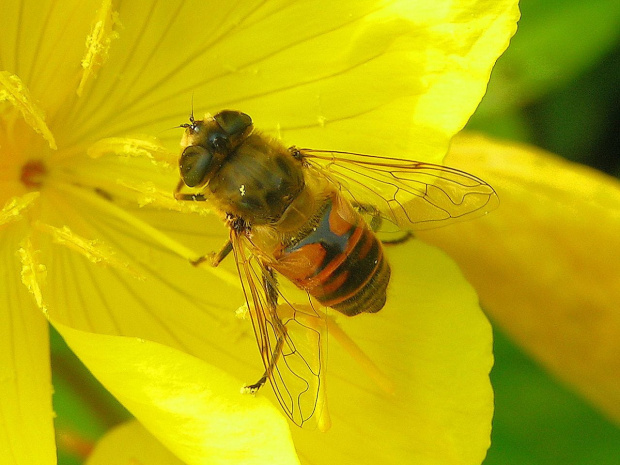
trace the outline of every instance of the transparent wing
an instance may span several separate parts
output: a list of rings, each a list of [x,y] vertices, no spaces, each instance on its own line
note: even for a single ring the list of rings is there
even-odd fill
[[[306,305],[295,305],[288,300],[279,288],[274,274],[258,259],[258,251],[244,234],[232,230],[231,235],[233,249],[256,339],[265,369],[265,378],[269,380],[277,399],[287,416],[298,426],[327,429],[329,422],[325,405],[324,387],[324,365],[323,344],[325,323],[323,314],[315,310],[310,302]]]
[[[374,210],[382,220],[381,229],[387,231],[430,229],[483,215],[497,207],[499,200],[494,189],[483,180],[465,172],[445,166],[400,159],[344,152],[307,149],[296,149],[309,167],[326,176],[338,185],[342,193],[358,208],[372,215]]]

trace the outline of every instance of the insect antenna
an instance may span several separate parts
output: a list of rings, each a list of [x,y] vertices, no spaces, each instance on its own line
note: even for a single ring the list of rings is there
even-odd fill
[[[191,102],[191,107],[190,122],[193,124],[195,120],[194,119],[194,91],[192,91]]]

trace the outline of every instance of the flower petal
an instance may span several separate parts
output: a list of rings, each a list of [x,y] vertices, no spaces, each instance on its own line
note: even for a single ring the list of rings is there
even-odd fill
[[[111,214],[119,201],[115,196],[112,200],[85,189],[83,195],[74,189],[70,198],[64,192],[49,188],[42,200],[42,221],[51,226],[42,227],[34,241],[39,251],[40,262],[45,265],[49,279],[40,283],[46,306],[56,321],[80,330],[105,334],[135,336],[168,345],[213,363],[249,383],[255,381],[263,371],[250,322],[239,319],[235,313],[244,301],[233,259],[216,268],[191,266],[189,259],[198,257],[200,253],[219,249],[226,239],[225,229],[218,218],[135,207],[119,216]],[[83,244],[105,245],[96,255],[104,259],[92,261],[89,253],[84,253]],[[58,231],[58,225],[69,225],[70,236],[64,234],[60,243],[50,231]],[[103,250],[113,248],[115,252],[110,263]],[[182,254],[166,245],[165,240],[177,245]],[[129,268],[120,265],[130,263]]]
[[[81,254],[90,261],[95,264],[103,262],[108,266],[111,266],[128,273],[139,279],[144,279],[137,271],[133,270],[130,264],[116,258],[114,250],[97,240],[88,240],[76,235],[66,226],[59,228],[45,224],[38,223],[34,225],[37,229],[50,235],[54,243],[62,245]]]
[[[100,335],[72,329],[57,322],[53,322],[68,344],[108,390],[114,394],[124,406],[134,414],[148,430],[188,465],[209,464],[293,464],[298,463],[286,421],[271,403],[264,399],[242,394],[243,383],[220,370],[180,351],[141,339]]]
[[[178,134],[161,132],[180,123],[189,112],[192,94],[198,117],[206,109],[237,108],[250,114],[259,128],[299,145],[397,155],[409,155],[437,161],[444,154],[451,136],[462,127],[482,97],[492,65],[505,48],[516,27],[518,12],[515,0],[468,0],[425,3],[406,0],[385,3],[374,0],[333,2],[325,0],[312,2],[207,2],[123,3],[118,13],[124,27],[84,104],[66,123],[76,127],[71,140],[78,141],[88,137],[106,137],[131,132],[161,134],[170,149],[178,145]]]
[[[493,361],[490,325],[479,308],[476,294],[463,278],[455,264],[439,251],[413,239],[402,245],[387,247],[392,274],[386,307],[377,313],[338,318],[338,325],[352,340],[341,344],[342,338],[332,329],[329,334],[327,369],[327,399],[333,427],[323,436],[309,435],[299,430],[292,431],[301,457],[313,464],[353,463],[362,464],[401,464],[406,463],[429,464],[481,464],[490,443],[490,433],[493,410],[493,394],[488,376]],[[368,358],[363,360],[360,353],[352,350],[348,344],[355,344]]]
[[[97,444],[94,450],[87,460],[86,465],[135,465],[136,463],[152,465],[185,465],[182,461],[175,456],[158,441],[136,421],[130,421],[119,426],[108,432]]]
[[[353,350],[353,359],[337,343],[345,339],[334,330],[330,332],[327,395],[335,426],[323,437],[295,430],[304,457],[311,457],[315,463],[334,463],[346,452],[361,459],[397,463],[414,456],[427,463],[433,454],[442,455],[450,463],[479,463],[488,447],[492,402],[488,373],[492,359],[489,326],[477,308],[477,299],[453,265],[440,254],[414,242],[399,247],[393,261],[393,283],[388,306],[380,314],[340,319],[339,324],[354,342],[343,344],[348,349],[357,344],[366,357]],[[113,209],[126,203],[115,194],[102,196],[87,188],[48,189],[44,202],[50,201],[44,220],[51,224],[68,224],[74,234],[115,247],[119,259],[127,258],[146,280],[138,280],[100,261],[94,264],[84,254],[51,242],[51,236],[40,237],[41,258],[53,280],[48,280],[45,290],[50,311],[56,320],[75,329],[108,334],[131,335],[165,344],[197,356],[247,382],[254,382],[262,370],[249,322],[236,319],[235,311],[244,301],[232,259],[218,266],[218,273],[228,273],[231,279],[220,278],[210,269],[198,269],[163,247],[140,222],[165,233],[180,244],[202,251],[218,250],[227,236],[219,218],[127,206],[133,218],[129,223],[124,216],[114,216]],[[371,442],[360,444],[359,437],[379,437],[391,450],[388,458]],[[390,382],[397,390],[396,397],[385,391]],[[375,386],[373,378],[390,380]],[[373,364],[386,373],[379,376]],[[269,388],[262,394],[272,398]],[[325,446],[317,449],[317,440]]]
[[[14,465],[31,464],[52,465],[56,463],[56,452],[54,440],[51,374],[49,360],[49,347],[48,324],[42,313],[34,304],[32,297],[20,281],[21,264],[15,252],[20,246],[19,242],[24,231],[17,227],[5,228],[0,229],[1,256],[0,277],[0,396],[0,452],[3,463]]]
[[[484,306],[495,321],[545,367],[572,386],[616,421],[620,421],[620,280],[620,187],[617,181],[594,170],[558,159],[538,149],[487,140],[481,137],[461,136],[455,140],[446,162],[461,167],[482,177],[497,189],[502,205],[485,218],[419,234],[423,239],[444,249],[456,260],[479,293]]]
[[[397,256],[390,256],[394,278],[388,306],[378,314],[342,319],[340,326],[372,361],[369,366],[356,352],[353,359],[339,344],[340,336],[331,330],[328,362],[327,395],[334,426],[325,436],[318,436],[294,429],[300,452],[318,463],[334,463],[350,454],[366,464],[381,459],[383,463],[399,463],[413,456],[427,464],[433,454],[440,454],[449,463],[479,463],[488,445],[492,403],[488,373],[492,359],[489,327],[477,308],[475,295],[459,276],[458,271],[437,252],[414,242],[399,248]],[[51,243],[42,253],[49,274],[56,277],[47,283],[47,300],[52,314],[74,327],[112,334],[131,334],[158,341],[196,355],[248,382],[261,373],[260,363],[249,323],[235,319],[234,310],[244,301],[240,290],[231,289],[180,259],[171,256],[141,236],[132,237],[132,227],[118,223],[90,209],[89,222],[106,241],[138,261],[147,280],[141,281],[115,272],[108,267],[94,266],[84,255]],[[205,243],[205,251],[215,248],[225,236],[215,236],[211,246],[205,232],[214,228],[205,217],[140,210],[135,213],[189,243]],[[398,391],[395,397],[366,375],[376,375],[373,361]],[[360,441],[359,437],[379,437],[390,451],[389,457],[374,442]],[[81,198],[75,197],[72,205],[87,213]],[[268,388],[261,395],[273,396]],[[231,267],[235,264],[223,262],[222,267]],[[425,266],[411,267],[416,262]]]
[[[54,123],[64,125],[64,117],[56,114],[60,106],[75,99],[79,76],[78,72],[81,60],[84,54],[85,42],[94,18],[93,12],[97,9],[101,0],[66,0],[61,3],[26,0],[3,3],[3,12],[0,16],[0,29],[4,37],[0,44],[0,62],[3,69],[20,77],[31,93],[48,115],[50,127],[57,137]]]

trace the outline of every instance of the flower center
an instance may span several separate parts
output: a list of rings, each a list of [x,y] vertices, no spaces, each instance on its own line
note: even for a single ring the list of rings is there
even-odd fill
[[[22,166],[20,181],[28,188],[31,189],[37,189],[41,187],[43,183],[44,178],[47,173],[47,168],[41,160],[30,160]]]

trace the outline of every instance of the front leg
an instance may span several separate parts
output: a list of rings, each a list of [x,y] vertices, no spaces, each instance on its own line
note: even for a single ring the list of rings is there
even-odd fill
[[[284,346],[286,333],[286,328],[282,322],[277,316],[276,308],[278,305],[278,294],[276,277],[272,269],[263,266],[263,288],[267,303],[270,309],[269,313],[273,316],[272,323],[274,332],[276,336],[276,342],[273,351],[267,355],[268,362],[264,373],[258,381],[251,385],[245,386],[244,391],[254,394],[265,384],[267,380],[271,378],[278,362],[282,354]]]
[[[376,233],[380,232],[383,225],[383,220],[381,212],[376,206],[369,204],[357,202],[352,202],[352,206],[358,211],[367,222],[372,231]],[[381,242],[385,245],[395,245],[403,243],[414,236],[411,231],[402,231],[399,236],[389,238],[381,237]],[[365,218],[366,215],[369,219]]]
[[[175,189],[173,193],[176,200],[189,201],[207,201],[206,197],[202,193],[194,194],[185,194],[180,192],[185,185],[184,180],[180,180]]]
[[[198,266],[206,261],[213,267],[217,267],[223,259],[224,260],[233,249],[232,243],[229,239],[220,250],[218,253],[212,252],[206,255],[202,256],[190,261],[191,265]]]
[[[368,224],[373,232],[377,232],[381,228],[383,220],[382,219],[381,214],[378,208],[370,204],[363,203],[357,202],[352,202],[352,206],[362,215],[367,215],[371,218],[368,220]]]
[[[268,364],[264,373],[259,380],[255,383],[244,387],[244,391],[253,394],[263,387],[267,380],[271,378],[276,367],[276,365],[282,353],[284,345],[286,330],[282,324],[281,328],[277,330],[278,334],[274,350],[270,355]]]
[[[220,251],[216,253],[214,252],[207,254],[190,261],[191,265],[198,266],[205,262],[209,262],[210,266],[217,267],[222,260],[232,251],[232,244],[229,239],[224,245]],[[189,201],[205,201],[206,197],[202,194],[188,194],[180,193],[185,184],[183,180],[180,180],[174,191],[174,197],[176,200]]]

